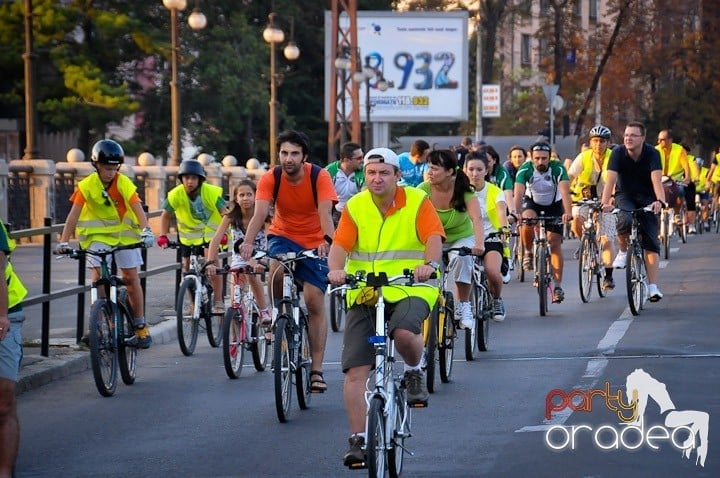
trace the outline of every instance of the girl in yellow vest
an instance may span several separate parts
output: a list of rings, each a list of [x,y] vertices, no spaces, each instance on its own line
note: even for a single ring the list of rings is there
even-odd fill
[[[124,161],[124,151],[117,142],[110,140],[101,140],[93,146],[91,160],[96,171],[78,183],[78,187],[71,197],[72,207],[67,217],[56,252],[60,254],[69,251],[68,240],[77,227],[77,236],[81,249],[101,250],[120,245],[131,245],[142,241],[146,247],[151,247],[155,240],[142,205],[142,201],[136,192],[137,188],[130,178],[118,172]],[[114,256],[127,287],[129,299],[135,315],[134,321],[139,348],[148,348],[152,342],[144,315],[144,301],[137,268],[143,263],[139,249],[129,249],[115,252]],[[100,277],[100,259],[94,256],[87,256],[88,267],[92,268],[92,281],[97,281]]]

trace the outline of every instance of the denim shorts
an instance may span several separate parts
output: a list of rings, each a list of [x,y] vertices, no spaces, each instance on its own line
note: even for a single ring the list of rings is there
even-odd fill
[[[305,258],[307,259],[295,262],[295,270],[294,274],[295,280],[301,283],[308,283],[313,285],[323,291],[326,289],[328,284],[327,275],[329,271],[326,259],[321,259]],[[298,252],[307,249],[282,236],[268,235],[268,251],[270,255],[280,254],[290,252]]]
[[[0,341],[0,378],[8,379],[16,383],[23,355],[22,340],[22,325],[24,318],[24,312],[22,310],[8,314],[11,325],[9,330],[4,340]]]

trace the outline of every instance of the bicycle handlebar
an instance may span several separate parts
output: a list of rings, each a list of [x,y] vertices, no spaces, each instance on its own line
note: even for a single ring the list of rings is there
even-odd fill
[[[249,265],[246,265],[241,267],[232,268],[229,266],[224,266],[226,267],[216,269],[215,275],[241,274],[250,275],[256,275],[260,276],[263,281],[265,282],[266,270],[264,270],[259,272],[255,271],[253,267]],[[261,264],[266,269],[268,268],[265,264]]]
[[[120,245],[111,247],[107,249],[97,250],[98,251],[87,249],[69,249],[67,253],[56,255],[56,260],[65,257],[69,257],[75,259],[79,259],[81,256],[88,255],[104,258],[118,251],[136,249],[145,247],[144,243],[138,241],[138,243],[127,245]]]
[[[402,274],[389,277],[383,272],[375,273],[366,273],[363,271],[357,271],[354,275],[348,274],[345,278],[345,283],[333,288],[329,283],[327,293],[330,294],[338,290],[347,289],[356,289],[362,287],[371,287],[375,289],[385,286],[397,285],[410,286],[416,286],[435,287],[437,286],[426,282],[416,282],[414,278],[414,272],[409,269],[405,269]],[[437,273],[433,272],[428,279],[437,279]]]

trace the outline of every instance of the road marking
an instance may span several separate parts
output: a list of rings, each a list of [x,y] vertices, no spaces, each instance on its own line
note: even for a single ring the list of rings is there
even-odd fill
[[[578,383],[570,388],[575,389],[588,390],[593,388],[604,371],[609,362],[608,358],[602,356],[603,354],[614,353],[616,346],[626,333],[630,325],[633,321],[633,316],[628,308],[625,309],[617,320],[612,323],[604,336],[599,342],[597,346],[598,354],[601,357],[591,358],[588,362],[585,372]],[[540,425],[525,426],[515,430],[516,433],[546,431],[552,426],[563,425],[567,419],[571,416],[572,412],[571,407],[567,407],[557,413],[553,414],[550,420],[544,420]]]
[[[659,263],[659,269],[664,269],[668,265],[669,261],[665,260],[661,260]]]

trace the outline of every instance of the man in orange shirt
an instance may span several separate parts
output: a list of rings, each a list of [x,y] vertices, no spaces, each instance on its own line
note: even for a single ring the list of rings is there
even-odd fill
[[[323,169],[318,173],[316,181],[317,201],[313,192],[311,173],[313,165],[308,162],[309,142],[305,133],[289,130],[281,133],[277,138],[278,161],[282,170],[277,198],[274,198],[275,176],[273,170],[268,171],[258,181],[254,214],[248,226],[240,252],[243,259],[248,260],[253,252],[253,244],[269,213],[271,202],[275,200],[273,220],[267,229],[268,249],[270,255],[316,248],[321,259],[306,259],[296,263],[295,278],[303,283],[303,296],[309,312],[309,337],[312,357],[311,372],[311,392],[324,392],[327,388],[322,371],[322,366],[327,337],[327,325],[325,315],[324,296],[327,285],[327,256],[330,246],[328,239],[335,233],[332,218],[332,208],[337,196],[329,173]],[[273,285],[273,297],[282,296],[282,274],[272,274],[278,265],[273,263],[270,276],[279,279]]]

